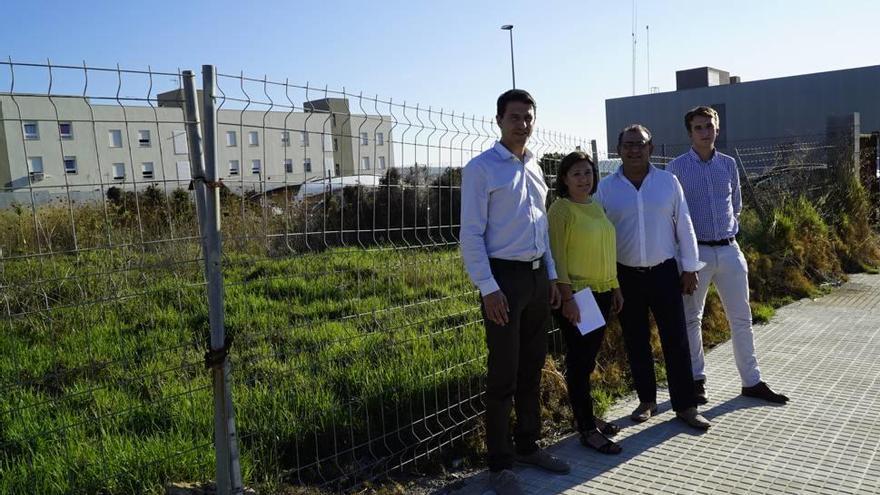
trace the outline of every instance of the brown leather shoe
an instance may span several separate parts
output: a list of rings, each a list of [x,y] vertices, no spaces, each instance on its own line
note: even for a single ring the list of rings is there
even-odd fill
[[[650,417],[656,414],[657,410],[657,404],[654,402],[643,402],[630,414],[630,419],[635,422],[639,423],[647,421]]]
[[[696,407],[691,407],[681,411],[676,412],[677,417],[688,425],[696,429],[707,430],[711,427],[711,423],[708,420],[698,413]]]
[[[771,390],[765,382],[762,381],[755,385],[750,387],[742,387],[742,395],[749,397],[759,398],[773,403],[784,404],[788,402],[789,398],[783,394],[779,394]]]

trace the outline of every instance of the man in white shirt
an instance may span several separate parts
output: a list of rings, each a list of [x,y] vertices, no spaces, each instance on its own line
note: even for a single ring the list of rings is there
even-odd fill
[[[699,250],[699,257],[706,265],[699,274],[703,284],[692,294],[684,298],[692,366],[697,402],[703,404],[708,402],[705,386],[706,373],[702,344],[702,318],[709,285],[714,283],[723,306],[731,331],[734,358],[741,379],[743,395],[785,405],[789,397],[773,391],[763,380],[757,361],[749,300],[748,266],[735,238],[739,229],[738,221],[742,206],[739,175],[735,159],[715,150],[715,142],[720,130],[718,113],[710,107],[700,106],[689,111],[684,119],[692,147],[688,152],[676,158],[667,166],[667,170],[678,178],[691,209]]]
[[[515,461],[563,474],[570,471],[569,465],[536,447],[541,428],[539,394],[541,374],[547,350],[547,330],[551,307],[559,304],[555,268],[549,246],[548,224],[545,205],[548,189],[535,156],[525,147],[535,119],[535,101],[527,91],[513,89],[502,94],[497,101],[496,121],[501,131],[501,140],[469,162],[462,172],[460,240],[462,255],[469,277],[480,290],[488,350],[486,404],[486,439],[490,486],[499,495],[516,495],[522,493],[516,474],[511,469]],[[516,411],[515,448],[510,443],[509,418],[512,407]]]
[[[698,285],[697,271],[702,267],[697,255],[696,239],[681,187],[673,175],[655,167],[649,162],[653,149],[650,131],[643,126],[637,124],[626,127],[619,135],[617,150],[623,162],[617,171],[600,182],[596,196],[616,229],[618,265],[618,278],[625,303],[619,317],[634,383],[641,404],[630,416],[635,422],[645,421],[657,412],[655,377],[648,314],[649,309],[656,322],[665,360],[670,399],[677,417],[693,428],[706,430],[712,425],[697,412],[682,297],[682,293],[691,294]],[[680,251],[680,261],[675,259]]]

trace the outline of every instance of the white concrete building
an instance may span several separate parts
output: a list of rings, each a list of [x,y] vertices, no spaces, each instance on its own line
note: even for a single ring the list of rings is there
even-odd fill
[[[0,94],[0,208],[14,201],[21,203],[40,202],[67,196],[76,201],[95,200],[105,196],[107,189],[140,190],[154,184],[167,191],[188,186],[191,174],[183,114],[177,91],[159,95],[157,106],[139,106],[99,103],[81,97],[14,94]],[[329,177],[364,175],[383,175],[394,163],[391,141],[391,118],[379,115],[351,115],[345,99],[326,99],[304,103],[305,111],[266,111],[222,109],[218,112],[218,174],[226,185],[236,192],[263,192]]]

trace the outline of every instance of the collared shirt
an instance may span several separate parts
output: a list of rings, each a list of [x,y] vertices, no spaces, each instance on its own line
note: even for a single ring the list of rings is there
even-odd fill
[[[670,258],[678,257],[682,271],[699,271],[705,264],[699,261],[696,240],[686,201],[677,179],[670,173],[649,165],[649,171],[638,190],[623,174],[623,165],[617,171],[601,180],[595,197],[605,208],[607,216],[615,226],[617,243],[617,261],[624,265],[635,267],[649,267],[657,265]]]
[[[470,277],[484,296],[500,289],[490,270],[489,258],[519,261],[531,261],[541,257],[546,265],[549,278],[553,280],[557,278],[555,267],[549,248],[548,222],[545,205],[548,189],[534,155],[527,149],[522,162],[499,141],[492,148],[485,151],[470,161],[462,171],[460,241],[463,260]]]
[[[694,149],[688,151],[668,164],[666,170],[677,177],[684,191],[698,240],[709,241],[725,239],[735,237],[739,229],[738,219],[742,206],[740,183],[736,162],[733,158],[716,150],[708,161],[703,161]]]

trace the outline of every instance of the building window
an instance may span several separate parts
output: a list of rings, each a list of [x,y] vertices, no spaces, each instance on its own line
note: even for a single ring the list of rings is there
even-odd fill
[[[332,127],[336,127],[337,125],[336,115],[332,113],[331,114],[331,125]]]
[[[32,181],[42,180],[44,176],[43,162],[42,157],[35,156],[27,158],[29,176]]]
[[[285,159],[284,161],[284,165],[285,173],[289,174],[293,173],[293,163],[292,159]]]
[[[369,144],[368,133],[366,132],[361,132],[360,135],[360,145],[365,146]]]
[[[376,135],[376,145],[379,146],[384,145],[384,133],[380,132],[379,131]]]
[[[24,138],[28,140],[39,140],[39,132],[38,123],[34,121],[29,122],[23,122],[23,128]]]
[[[312,170],[311,159],[309,158],[305,158],[303,162],[303,166],[304,172],[310,173]]]
[[[338,152],[339,151],[338,138],[334,138],[333,141],[333,150],[334,152]]]
[[[150,130],[138,130],[138,143],[140,147],[151,147],[151,139]]]
[[[309,136],[308,132],[305,131],[301,131],[300,136],[300,143],[302,147],[308,147],[309,145]]]
[[[227,147],[237,147],[237,136],[235,131],[226,131],[226,143]]]
[[[228,164],[229,168],[229,175],[231,176],[235,176],[239,175],[239,161],[237,160],[229,160]]]
[[[116,129],[112,129],[108,131],[109,147],[114,148],[122,148],[122,134],[121,130]]]
[[[290,144],[290,135],[288,131],[282,131],[281,136],[281,143],[282,147],[288,147]]]
[[[65,156],[63,159],[64,170],[66,174],[78,174],[76,158],[72,156]]]
[[[378,168],[382,170],[386,169],[386,164],[385,157],[383,156],[379,156],[378,159]]]
[[[73,130],[71,122],[59,122],[58,124],[60,139],[73,139]]]
[[[187,180],[191,180],[192,176],[190,163],[186,159],[181,161],[176,161],[177,176],[178,180],[182,181]]]
[[[369,170],[370,168],[370,161],[369,157],[362,157],[361,160],[361,168],[364,170]]]
[[[252,173],[255,174],[260,174],[261,168],[261,163],[259,159],[256,159],[252,160]]]
[[[113,163],[112,167],[113,175],[113,180],[125,180],[125,163]]]
[[[172,134],[174,153],[178,155],[184,155],[188,153],[187,139],[186,132],[182,130],[173,130]]]
[[[250,146],[258,146],[259,144],[259,135],[257,131],[251,131],[250,133],[249,131],[248,141]]]
[[[153,162],[143,162],[141,167],[142,173],[142,179],[154,179],[154,166]]]

